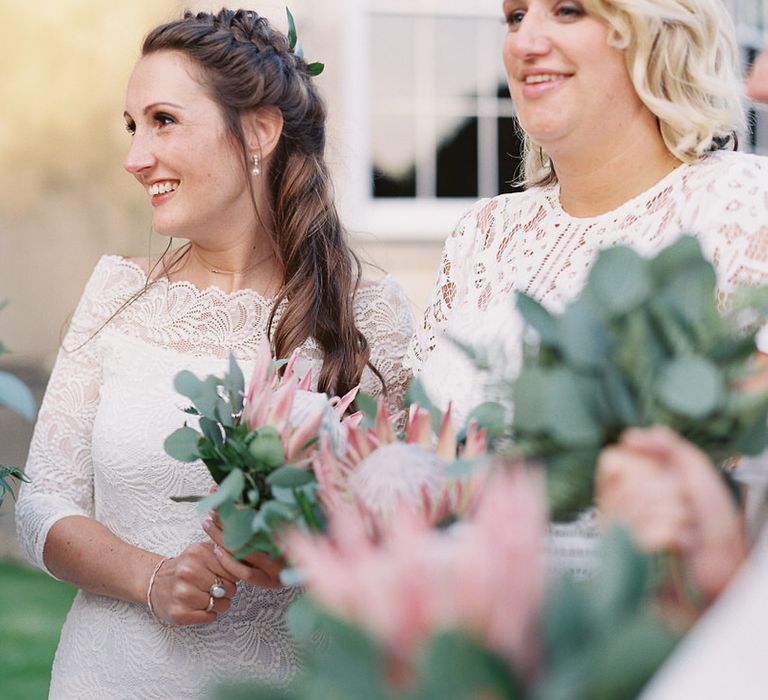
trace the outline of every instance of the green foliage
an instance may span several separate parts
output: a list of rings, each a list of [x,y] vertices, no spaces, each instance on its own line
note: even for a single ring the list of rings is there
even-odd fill
[[[304,52],[303,48],[298,40],[297,30],[294,18],[290,11],[286,6],[286,11],[288,27],[287,35],[289,50],[300,58],[304,59]],[[320,62],[312,62],[307,65],[309,74],[313,77],[320,75],[324,69],[324,64]]]
[[[10,482],[10,478],[16,479],[16,480],[29,482],[29,480],[19,468],[9,467],[0,466],[0,505],[2,505],[5,495],[10,494],[12,498],[16,498]]]
[[[533,697],[537,700],[630,700],[635,697],[679,642],[680,634],[654,615],[649,606],[655,583],[651,561],[635,549],[628,534],[616,528],[604,538],[600,573],[594,580],[578,582],[569,577],[560,578],[551,592],[541,620],[542,653],[546,661],[539,677]]]
[[[667,425],[705,450],[716,463],[736,454],[757,454],[768,445],[768,394],[746,395],[737,386],[749,374],[748,359],[755,351],[754,330],[742,329],[745,314],[753,320],[768,303],[768,290],[754,291],[729,313],[721,316],[716,305],[714,270],[702,255],[697,240],[685,236],[653,259],[644,259],[627,247],[616,247],[600,252],[581,295],[559,315],[553,315],[532,298],[520,293],[516,304],[524,320],[538,335],[538,342],[525,345],[523,369],[511,389],[515,406],[512,429],[516,455],[544,460],[548,468],[552,512],[556,519],[569,519],[591,504],[595,462],[601,448],[615,441],[623,430],[631,426]]]
[[[0,407],[7,407],[29,421],[35,420],[36,406],[34,398],[28,387],[19,379],[8,372],[0,371]],[[5,496],[9,492],[13,498],[14,493],[11,487],[10,479],[28,481],[19,469],[14,467],[5,467],[0,464],[0,505],[1,507]],[[7,348],[0,342],[0,355],[7,354]],[[0,300],[0,311],[8,303],[4,300]]]

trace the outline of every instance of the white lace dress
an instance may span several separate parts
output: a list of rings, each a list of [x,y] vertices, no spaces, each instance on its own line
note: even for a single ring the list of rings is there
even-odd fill
[[[434,291],[406,360],[420,377],[432,400],[444,409],[452,401],[454,414],[460,422],[475,405],[497,395],[499,377],[514,377],[520,365],[522,324],[514,308],[515,292],[524,291],[556,313],[579,294],[598,250],[613,245],[629,245],[642,254],[653,255],[685,233],[695,234],[718,271],[719,288],[725,295],[737,283],[764,282],[768,276],[768,159],[741,153],[715,152],[694,165],[681,165],[657,184],[615,210],[596,217],[578,218],[568,215],[560,206],[558,184],[482,200],[464,215],[446,242]],[[560,565],[579,572],[587,568],[595,527],[592,517],[573,527],[555,529]],[[480,371],[449,338],[490,349],[491,372]]]
[[[44,570],[43,549],[50,526],[67,515],[92,516],[128,543],[165,556],[176,556],[192,542],[206,540],[195,505],[173,503],[170,496],[206,493],[212,481],[203,463],[182,464],[164,454],[163,439],[185,421],[186,400],[175,392],[172,383],[175,374],[185,368],[201,376],[225,371],[229,351],[233,351],[248,378],[271,310],[271,302],[251,290],[227,294],[215,288],[200,291],[188,283],[159,282],[110,320],[119,307],[146,283],[144,272],[134,263],[112,255],[100,260],[85,290],[56,363],[39,415],[26,470],[32,482],[22,488],[16,511],[19,540],[27,558]],[[50,697],[72,699],[185,699],[201,697],[212,683],[244,677],[265,679],[278,684],[288,681],[297,666],[296,654],[284,620],[285,609],[297,596],[293,589],[267,590],[241,584],[229,611],[211,625],[165,628],[154,623],[146,607],[82,591],[78,592],[63,629],[54,664]],[[391,405],[397,406],[410,375],[401,362],[411,334],[410,310],[400,286],[389,277],[360,289],[355,298],[356,321],[371,346],[371,360],[385,379]],[[301,349],[305,363],[314,365],[317,378],[321,353],[313,340]],[[381,393],[380,382],[366,369],[361,388],[371,394]]]

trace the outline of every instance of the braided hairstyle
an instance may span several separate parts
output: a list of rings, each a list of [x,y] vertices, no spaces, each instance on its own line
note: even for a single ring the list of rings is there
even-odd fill
[[[269,336],[277,357],[286,357],[309,337],[314,337],[323,352],[323,365],[318,381],[318,390],[341,395],[357,384],[370,357],[367,341],[354,322],[353,297],[362,274],[359,261],[350,250],[334,202],[330,176],[324,159],[326,108],[311,79],[307,62],[289,50],[287,38],[254,11],[221,9],[217,14],[185,12],[183,18],[157,27],[147,35],[142,48],[142,56],[165,50],[180,51],[199,67],[203,85],[219,105],[228,131],[241,147],[247,174],[249,157],[240,117],[246,111],[264,107],[278,107],[285,123],[267,173],[274,224],[272,241],[283,270],[282,285],[268,322]],[[275,325],[275,313],[285,299],[285,308]],[[251,177],[247,178],[256,207]]]

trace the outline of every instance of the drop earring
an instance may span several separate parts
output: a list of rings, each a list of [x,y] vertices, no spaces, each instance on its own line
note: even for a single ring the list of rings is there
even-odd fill
[[[252,157],[253,166],[252,169],[252,174],[255,176],[259,176],[261,173],[260,158],[258,153],[254,153]]]

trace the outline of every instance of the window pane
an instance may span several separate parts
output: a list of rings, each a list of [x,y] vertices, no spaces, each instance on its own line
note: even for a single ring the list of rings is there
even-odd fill
[[[452,124],[446,129],[445,119],[439,133],[444,135],[439,139],[437,158],[437,184],[436,191],[437,197],[478,197],[478,121],[476,117],[464,118],[451,119]]]
[[[392,99],[398,100],[415,97],[415,59],[416,23],[412,17],[374,15],[371,19],[370,31],[371,47],[370,79],[369,83],[374,104]]]
[[[435,35],[434,80],[435,90],[438,97],[473,97],[477,95],[477,38],[476,23],[473,19],[437,17],[435,21]]]
[[[522,173],[522,142],[518,133],[518,129],[515,118],[503,117],[497,120],[498,128],[498,171],[499,175],[498,192],[502,194],[514,191],[521,191],[522,187],[510,184],[519,178]]]
[[[415,146],[414,123],[411,117],[384,115],[375,115],[372,120],[372,143],[373,161],[372,172],[374,197],[414,197],[416,193],[415,174]]]

